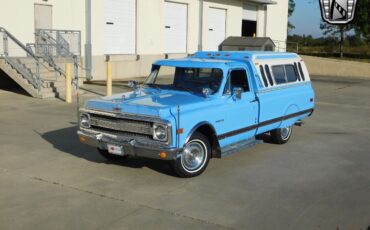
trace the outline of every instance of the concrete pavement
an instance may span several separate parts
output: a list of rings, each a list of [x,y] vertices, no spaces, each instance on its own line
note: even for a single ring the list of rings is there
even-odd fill
[[[63,101],[34,99],[17,93],[0,90],[0,229],[341,229],[367,229],[370,225],[370,105],[370,81],[347,79],[315,78],[314,84],[317,95],[317,108],[314,114],[303,127],[296,127],[290,142],[283,146],[264,143],[223,159],[212,159],[206,172],[198,178],[182,179],[175,177],[168,165],[160,161],[130,158],[115,165],[100,157],[95,149],[79,144],[76,133],[76,105],[66,105]],[[115,87],[116,92],[125,89],[121,87]],[[94,90],[105,91],[95,86]]]

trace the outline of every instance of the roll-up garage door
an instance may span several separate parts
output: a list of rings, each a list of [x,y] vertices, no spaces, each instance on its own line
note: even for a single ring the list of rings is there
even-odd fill
[[[242,36],[249,37],[251,37],[256,36],[257,30],[257,6],[252,4],[244,4],[243,7],[243,12],[242,31]]]
[[[136,0],[105,0],[105,17],[104,46],[105,44],[104,50],[105,54],[135,54],[136,50]]]
[[[208,12],[208,35],[207,50],[212,51],[217,51],[219,47],[219,46],[224,40],[226,36],[226,10],[222,9],[212,8],[210,8]]]
[[[176,3],[170,2],[165,2],[165,53],[187,53],[187,14],[188,8],[187,4]]]

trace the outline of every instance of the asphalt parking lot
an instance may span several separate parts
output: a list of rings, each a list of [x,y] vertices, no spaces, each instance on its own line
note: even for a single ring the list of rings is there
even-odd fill
[[[212,159],[205,173],[197,178],[183,179],[175,177],[168,165],[160,161],[130,158],[117,164],[110,163],[98,155],[96,149],[79,144],[76,132],[76,106],[53,100],[39,100],[14,92],[0,89],[0,229],[341,229],[370,229],[370,81],[363,80],[322,78],[316,77],[313,83],[317,94],[317,106],[314,115],[308,119],[303,127],[296,127],[290,142],[283,146],[264,143],[222,159]],[[116,91],[124,89],[119,86]]]

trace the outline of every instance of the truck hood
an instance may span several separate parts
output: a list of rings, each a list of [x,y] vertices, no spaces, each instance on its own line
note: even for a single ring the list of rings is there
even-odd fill
[[[104,97],[97,99],[89,100],[87,103],[87,108],[92,109],[106,111],[110,111],[141,115],[165,117],[169,116],[171,112],[171,109],[176,109],[179,104],[182,111],[190,105],[199,104],[209,99],[199,95],[195,95],[189,92],[185,92],[168,90],[142,89],[137,89],[136,91],[114,95],[110,97]]]

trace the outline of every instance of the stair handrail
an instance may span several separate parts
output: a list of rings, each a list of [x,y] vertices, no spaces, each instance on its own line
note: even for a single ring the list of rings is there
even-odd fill
[[[56,31],[58,35],[59,31],[60,30],[53,30],[39,29],[37,30],[36,30],[35,34],[41,36],[39,37],[44,38],[48,40],[49,41],[47,44],[52,46],[58,49],[62,49],[63,51],[64,52],[68,54],[69,55],[63,56],[62,54],[62,57],[74,58],[73,57],[77,55],[75,54],[68,49],[64,44],[59,44],[57,40],[48,33],[50,31]],[[60,37],[58,38],[64,42],[64,43],[69,44],[63,37],[59,35]]]
[[[52,47],[56,48],[57,55],[64,58],[69,58],[75,60],[76,55],[73,53],[67,48],[63,44],[59,44],[57,40],[47,32],[59,32],[59,30],[57,30],[39,29],[35,31],[35,35],[39,37],[44,41],[46,42],[45,44],[41,44],[41,45],[47,47],[45,48]],[[41,52],[43,53],[39,57],[43,58],[49,65],[53,66],[55,70],[59,72],[61,75],[65,76],[65,71],[55,63],[53,55],[48,51],[46,52]],[[68,44],[68,43],[61,35],[60,37],[64,42]],[[40,45],[36,41],[36,46]],[[75,32],[79,32],[77,31],[72,31]],[[62,52],[59,51],[62,50]]]
[[[0,27],[0,32],[4,32],[7,36],[8,37],[9,37],[20,47],[25,51],[32,57],[36,60],[38,61],[38,57],[32,52],[28,49],[27,48],[24,44],[17,39],[17,38],[4,28],[2,27]]]
[[[12,67],[16,69],[25,76],[23,77],[28,78],[28,79],[33,86],[38,90],[38,94],[40,94],[41,86],[41,80],[39,66],[40,68],[40,62],[38,57],[31,51],[20,41],[12,34],[3,27],[0,27],[0,32],[1,32],[6,35],[6,39],[10,39],[31,57],[36,61],[36,73],[30,72],[31,76],[28,76],[27,71],[26,69],[19,65],[15,64],[15,62],[9,58],[9,54],[7,48],[7,43],[4,43],[4,55],[5,59]]]
[[[45,54],[45,52],[42,53],[45,55],[39,57],[41,57],[42,58],[57,71],[62,75],[65,76],[65,73],[62,68],[59,67],[55,62],[52,56],[52,54],[51,56],[48,51],[48,54]],[[55,39],[48,34],[44,32],[38,31],[35,32],[37,33],[41,33],[39,34],[41,38],[42,39],[49,40],[53,41],[53,39],[56,43]],[[56,45],[51,43],[47,43],[46,47],[47,46],[51,46],[56,47]],[[37,44],[36,45],[37,47]]]

